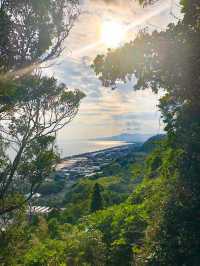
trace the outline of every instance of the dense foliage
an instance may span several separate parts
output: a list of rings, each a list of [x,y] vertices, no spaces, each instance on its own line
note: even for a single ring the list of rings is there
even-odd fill
[[[70,91],[65,84],[60,84],[52,77],[43,77],[37,69],[40,63],[45,62],[58,56],[62,50],[62,44],[68,35],[79,12],[77,5],[78,1],[63,0],[55,1],[48,0],[40,2],[31,0],[27,1],[13,1],[1,0],[0,5],[0,114],[0,215],[7,215],[11,212],[19,208],[28,201],[37,190],[42,182],[49,176],[54,169],[58,159],[58,155],[55,150],[54,146],[55,136],[56,132],[72,120],[77,112],[80,101],[84,95],[79,91]]]
[[[102,209],[103,207],[103,202],[101,194],[101,190],[99,184],[97,183],[96,182],[93,188],[92,196],[91,200],[91,204],[90,208],[91,212],[95,212]]]
[[[178,22],[176,25],[170,24],[166,31],[159,32],[155,31],[153,33],[143,32],[132,42],[128,43],[124,47],[108,51],[108,55],[100,55],[96,57],[93,67],[96,73],[105,86],[109,86],[116,87],[118,82],[125,82],[134,75],[136,82],[135,89],[140,89],[151,88],[156,94],[160,88],[164,89],[166,93],[160,100],[159,108],[160,108],[167,133],[167,140],[163,157],[154,159],[150,172],[157,170],[154,174],[148,177],[155,177],[156,175],[163,176],[166,183],[165,191],[168,197],[160,199],[160,203],[154,211],[156,215],[153,222],[146,229],[146,234],[141,247],[143,252],[134,258],[141,265],[199,265],[200,261],[199,252],[199,237],[200,229],[198,221],[198,212],[200,200],[199,196],[200,186],[199,178],[200,168],[200,101],[199,84],[200,26],[199,21],[200,15],[199,11],[200,5],[199,1],[194,0],[188,1],[181,1],[183,7],[182,10],[184,14],[183,20]]]
[[[63,41],[67,38],[75,20],[79,13],[78,4],[78,0],[61,0],[57,1],[49,0],[40,1],[28,0],[27,1],[21,0],[16,1],[14,0],[0,0],[0,71],[1,73],[11,69],[16,70],[27,67],[31,69],[31,64],[37,64],[56,57],[61,53]]]

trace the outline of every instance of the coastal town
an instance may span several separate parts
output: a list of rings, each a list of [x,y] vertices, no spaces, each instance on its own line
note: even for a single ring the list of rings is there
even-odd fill
[[[107,166],[113,162],[115,160],[119,158],[122,158],[126,156],[134,150],[135,150],[141,145],[138,143],[133,143],[131,144],[127,144],[116,147],[110,148],[103,150],[83,154],[69,157],[63,159],[58,166],[56,174],[62,178],[68,179],[71,180],[75,180],[79,178],[90,177],[92,177],[96,175],[101,175],[102,173],[102,168]]]
[[[141,143],[132,143],[130,144],[126,143],[123,145],[93,152],[90,152],[78,155],[71,156],[61,159],[60,163],[57,165],[56,172],[50,177],[45,179],[45,183],[49,188],[49,186],[54,187],[59,183],[63,184],[59,191],[51,193],[48,190],[45,194],[41,192],[34,195],[28,211],[29,213],[42,214],[47,214],[53,210],[49,205],[49,198],[54,202],[58,199],[62,200],[65,194],[79,179],[86,178],[97,179],[105,175],[104,171],[108,169],[111,164],[118,160],[123,161],[125,157],[131,158],[133,154],[137,153],[141,146]]]

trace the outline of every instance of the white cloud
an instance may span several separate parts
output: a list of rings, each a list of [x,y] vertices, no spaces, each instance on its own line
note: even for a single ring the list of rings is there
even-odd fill
[[[98,53],[105,52],[106,47],[99,42],[99,32],[102,20],[108,17],[119,20],[126,26],[135,21],[144,15],[146,11],[139,8],[136,4],[128,5],[124,5],[124,1],[118,1],[118,4],[107,4],[102,1],[89,1],[83,1],[83,12],[72,31],[68,39],[65,44],[66,48],[61,57],[55,62],[56,64],[50,68],[44,70],[47,74],[56,76],[60,82],[64,82],[71,88],[78,88],[85,92],[88,96],[81,102],[80,110],[76,118],[65,128],[59,134],[59,138],[78,139],[94,138],[100,136],[114,135],[126,131],[140,131],[144,133],[158,133],[162,128],[159,123],[160,116],[157,107],[159,95],[154,95],[150,90],[142,91],[134,91],[131,84],[124,85],[119,89],[113,91],[107,88],[102,88],[101,84],[90,67],[91,62]],[[168,11],[154,17],[149,22],[160,27],[164,27],[172,19]],[[127,36],[127,41],[136,34],[138,27],[131,29]],[[161,4],[169,0],[162,0]]]

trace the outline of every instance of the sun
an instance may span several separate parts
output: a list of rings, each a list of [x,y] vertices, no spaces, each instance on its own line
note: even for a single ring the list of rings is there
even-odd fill
[[[125,31],[123,27],[119,22],[113,21],[106,21],[102,23],[101,30],[101,41],[109,48],[114,48],[118,47],[125,37]]]

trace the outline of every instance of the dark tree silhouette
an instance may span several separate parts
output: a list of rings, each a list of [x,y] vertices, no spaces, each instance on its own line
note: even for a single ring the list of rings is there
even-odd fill
[[[103,201],[102,199],[100,187],[98,183],[94,183],[96,184],[94,185],[91,199],[91,206],[90,208],[91,212],[95,212],[102,209],[103,207]]]

